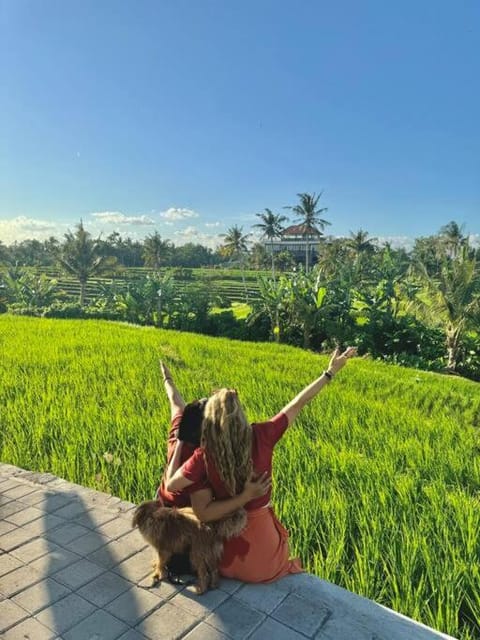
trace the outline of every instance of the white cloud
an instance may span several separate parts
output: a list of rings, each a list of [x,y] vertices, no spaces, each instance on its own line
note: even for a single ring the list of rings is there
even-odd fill
[[[155,221],[147,215],[135,216],[127,216],[121,212],[117,211],[105,211],[103,212],[96,212],[91,214],[98,221],[105,224],[148,225],[154,225]]]
[[[166,220],[173,221],[181,220],[191,218],[195,218],[199,217],[199,213],[189,209],[172,207],[159,214],[160,216]]]
[[[216,234],[210,234],[204,233],[195,227],[193,226],[189,226],[184,229],[178,230],[173,233],[174,237],[172,238],[176,246],[181,246],[188,243],[201,244],[209,248],[214,249],[220,244],[221,240],[220,236]]]
[[[408,251],[412,250],[414,246],[415,240],[414,238],[407,236],[378,236],[375,244],[381,246],[388,242],[393,249],[398,249],[402,248]]]
[[[207,222],[205,223],[205,227],[214,228],[212,227],[217,227],[221,226],[221,223],[218,221],[214,222]]]
[[[174,235],[182,237],[194,237],[199,235],[199,232],[197,228],[192,226],[189,226],[184,229],[175,231]]]
[[[470,234],[469,236],[469,240],[472,246],[475,247],[480,247],[480,234]]]
[[[29,239],[44,240],[52,236],[61,236],[67,229],[67,224],[31,218],[22,215],[11,219],[0,219],[0,241],[6,244],[11,244],[16,241],[20,242]]]

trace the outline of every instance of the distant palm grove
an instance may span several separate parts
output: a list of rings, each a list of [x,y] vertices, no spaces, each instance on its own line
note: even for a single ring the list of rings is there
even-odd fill
[[[6,246],[0,242],[0,312],[48,317],[103,318],[249,340],[273,340],[317,350],[328,350],[335,344],[357,344],[361,353],[398,364],[458,374],[480,381],[480,248],[473,247],[465,230],[452,220],[433,235],[416,239],[412,251],[378,242],[362,229],[340,238],[325,234],[327,208],[320,206],[321,194],[299,193],[298,203],[284,208],[291,213],[293,226],[286,226],[288,216],[265,209],[254,226],[261,234],[261,242],[253,242],[242,226],[232,225],[215,251],[193,242],[178,247],[155,232],[139,242],[115,232],[104,238],[93,238],[85,229],[82,221],[60,241],[53,237],[43,241],[32,239]]]

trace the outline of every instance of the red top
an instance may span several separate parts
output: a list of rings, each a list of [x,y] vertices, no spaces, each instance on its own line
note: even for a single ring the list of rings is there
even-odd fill
[[[157,491],[157,499],[161,498],[166,506],[170,506],[183,507],[190,506],[190,493],[206,487],[206,483],[198,482],[191,485],[182,491],[170,492],[166,489],[165,477],[163,477],[160,486]],[[173,417],[168,437],[167,454],[167,468],[174,453],[177,440],[177,432],[183,413],[182,411]],[[190,458],[195,451],[195,447],[189,443],[184,442],[182,448],[180,460],[181,465]]]
[[[288,419],[285,413],[280,413],[267,422],[252,424],[252,458],[254,473],[259,474],[266,472],[271,476],[273,451],[275,445],[288,427]],[[231,497],[227,491],[213,463],[209,457],[208,472],[208,477],[205,462],[204,449],[198,447],[191,457],[183,465],[181,470],[184,477],[194,482],[189,488],[192,494],[192,487],[201,484],[205,486],[210,485],[216,499],[222,499]],[[271,496],[271,489],[268,493],[247,503],[244,509],[251,510],[265,506],[269,503]]]

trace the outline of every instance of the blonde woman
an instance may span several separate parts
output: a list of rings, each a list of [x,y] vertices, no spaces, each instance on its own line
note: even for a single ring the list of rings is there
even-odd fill
[[[181,491],[196,483],[209,482],[207,486],[191,494],[192,507],[198,518],[204,522],[222,518],[244,505],[248,515],[247,527],[240,536],[226,541],[220,571],[223,576],[256,583],[272,582],[290,573],[302,572],[300,559],[289,559],[288,532],[276,517],[270,503],[271,489],[272,458],[275,445],[303,407],[312,400],[357,351],[350,346],[343,354],[337,349],[332,356],[327,370],[303,390],[273,418],[267,422],[250,425],[245,416],[235,389],[222,389],[209,398],[205,408],[201,445],[181,467],[175,470],[174,465],[169,466],[166,482],[168,491]],[[245,504],[240,497],[253,472],[269,489],[262,495],[251,500]]]

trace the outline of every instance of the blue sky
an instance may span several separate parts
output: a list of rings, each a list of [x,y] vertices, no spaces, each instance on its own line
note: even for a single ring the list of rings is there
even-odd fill
[[[322,191],[332,235],[343,235],[363,227],[373,236],[402,238],[431,234],[454,218],[473,234],[480,234],[480,3],[476,0],[423,0],[392,2],[381,0],[293,1],[271,0],[101,0],[0,0],[0,241],[62,234],[81,218],[94,234],[114,230],[140,238],[156,230],[180,244],[188,240],[214,245],[220,233],[236,222],[249,231],[257,213],[267,207],[283,213],[282,206],[295,203],[297,191]]]

